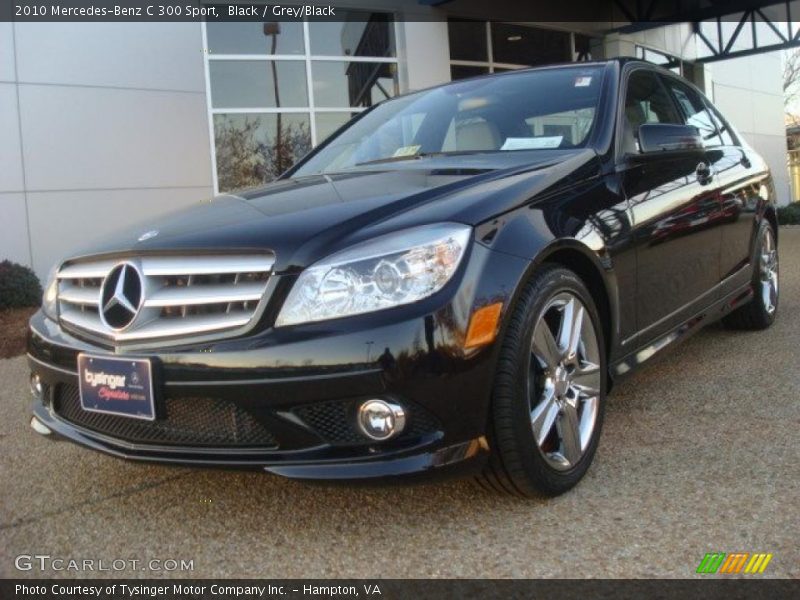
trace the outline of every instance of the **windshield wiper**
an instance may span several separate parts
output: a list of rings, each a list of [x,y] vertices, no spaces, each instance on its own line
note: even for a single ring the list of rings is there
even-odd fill
[[[485,150],[456,151],[444,152],[426,152],[410,155],[394,156],[357,163],[353,165],[355,167],[376,164],[401,161],[443,156],[452,156],[476,154],[491,152],[495,152],[498,150],[490,150]]]

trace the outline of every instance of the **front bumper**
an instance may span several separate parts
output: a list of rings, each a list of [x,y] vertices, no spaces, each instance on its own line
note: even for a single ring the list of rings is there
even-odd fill
[[[502,299],[506,312],[528,262],[475,245],[458,275],[441,292],[421,303],[363,316],[280,329],[263,322],[249,336],[217,342],[126,353],[124,349],[104,349],[70,334],[38,312],[32,319],[28,345],[29,365],[45,384],[44,399],[33,402],[33,418],[51,432],[50,438],[64,439],[122,458],[188,465],[255,468],[290,477],[313,479],[360,479],[462,472],[480,468],[489,452],[485,434],[498,343],[465,351],[463,344],[472,311],[491,300]],[[150,357],[157,366],[155,383],[164,402],[184,406],[212,406],[217,411],[208,426],[221,427],[219,414],[244,417],[255,427],[263,428],[273,443],[163,443],[109,422],[83,421],[63,409],[67,396],[77,390],[77,356],[79,352]],[[358,437],[352,417],[352,406],[373,397],[392,399],[406,406],[411,423],[402,434],[384,443]]]

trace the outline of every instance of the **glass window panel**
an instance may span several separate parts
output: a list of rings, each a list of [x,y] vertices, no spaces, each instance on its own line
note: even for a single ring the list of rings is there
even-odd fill
[[[371,13],[355,11],[337,11],[337,18],[342,21],[309,21],[309,32],[311,53],[315,55],[392,57],[396,55],[393,23],[391,15],[384,13]]]
[[[493,22],[491,26],[493,61],[499,63],[535,65],[572,61],[571,53],[570,34],[565,32],[527,27],[513,24]]]
[[[452,65],[450,66],[451,73],[451,80],[457,80],[480,75],[487,74],[489,71],[488,67],[476,66]]]
[[[378,77],[371,89],[371,101],[370,105],[374,105],[398,94],[399,90],[394,79],[390,77]]]
[[[720,134],[723,145],[739,145],[730,126],[713,105],[708,102],[706,102],[707,109]]]
[[[592,60],[591,45],[592,47],[592,39],[588,36],[576,33],[574,37],[575,56],[572,59],[576,61],[588,61]]]
[[[451,60],[488,61],[488,55],[486,33],[486,24],[482,21],[468,21],[448,20],[448,31],[450,55]]]
[[[317,112],[316,117],[317,143],[320,143],[352,118],[359,113],[354,112]]]
[[[533,71],[486,79],[484,85],[476,86],[466,82],[459,82],[387,101],[364,115],[329,142],[297,172],[298,176],[354,168],[373,161],[403,156],[442,151],[536,151],[540,149],[572,147],[586,144],[599,97],[602,79],[602,67],[593,65],[583,68],[568,68]],[[580,79],[580,85],[576,87],[576,78]],[[670,102],[666,92],[662,94]],[[538,126],[542,131],[533,131]]]
[[[623,144],[625,153],[635,153],[640,151],[638,138],[640,126],[646,123],[664,123],[679,124],[681,120],[677,113],[673,102],[657,76],[651,70],[636,70],[630,75],[627,85],[625,104],[625,119],[623,133]]]
[[[715,124],[700,97],[695,91],[679,82],[669,78],[665,82],[675,99],[683,115],[683,121],[688,125],[696,127],[699,131],[704,141],[704,146],[719,146],[721,142]]]
[[[316,107],[327,107],[370,106],[387,98],[397,95],[396,63],[339,62],[335,61],[313,61],[312,66],[314,101]]]
[[[217,172],[220,192],[227,192],[258,185],[274,180],[311,149],[310,119],[308,114],[290,113],[270,114],[214,114],[214,124]]]
[[[304,53],[303,31],[302,22],[270,22],[266,23],[244,22],[221,22],[211,21],[206,23],[208,49],[210,55],[229,54],[278,54],[291,55]]]
[[[209,61],[212,105],[215,108],[259,108],[282,107],[303,107],[308,106],[307,82],[304,62],[288,60],[283,61],[263,60],[248,61]]]
[[[681,62],[681,73],[678,73],[690,81],[694,82],[696,78],[696,68],[694,63],[688,62]]]
[[[555,137],[561,137],[560,147],[567,147],[579,145],[584,141],[590,132],[594,119],[594,108],[586,108],[539,116],[526,119],[526,123],[530,129],[530,133],[534,136]]]
[[[625,111],[628,122],[633,126],[634,132],[638,132],[638,127],[645,123],[668,123],[677,124],[681,122],[680,117],[676,114],[674,105],[654,73],[648,70],[638,70],[630,75],[627,89]]]

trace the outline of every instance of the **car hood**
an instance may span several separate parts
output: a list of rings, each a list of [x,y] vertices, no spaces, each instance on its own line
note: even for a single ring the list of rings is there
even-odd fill
[[[79,255],[214,251],[273,251],[276,256],[275,270],[279,272],[301,268],[344,246],[385,232],[433,222],[450,221],[476,225],[528,201],[536,195],[549,195],[552,191],[585,178],[587,172],[597,172],[595,152],[588,150],[570,152],[537,152],[487,158],[488,156],[442,157],[376,165],[343,173],[283,179],[263,187],[235,195],[225,195],[112,234]]]

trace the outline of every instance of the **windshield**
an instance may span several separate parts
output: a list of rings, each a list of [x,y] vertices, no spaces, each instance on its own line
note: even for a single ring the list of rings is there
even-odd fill
[[[293,176],[335,172],[370,164],[413,159],[429,155],[577,148],[585,145],[594,122],[601,86],[602,66],[593,65],[530,71],[458,82],[431,90],[408,95],[381,104],[343,131],[296,171]]]

